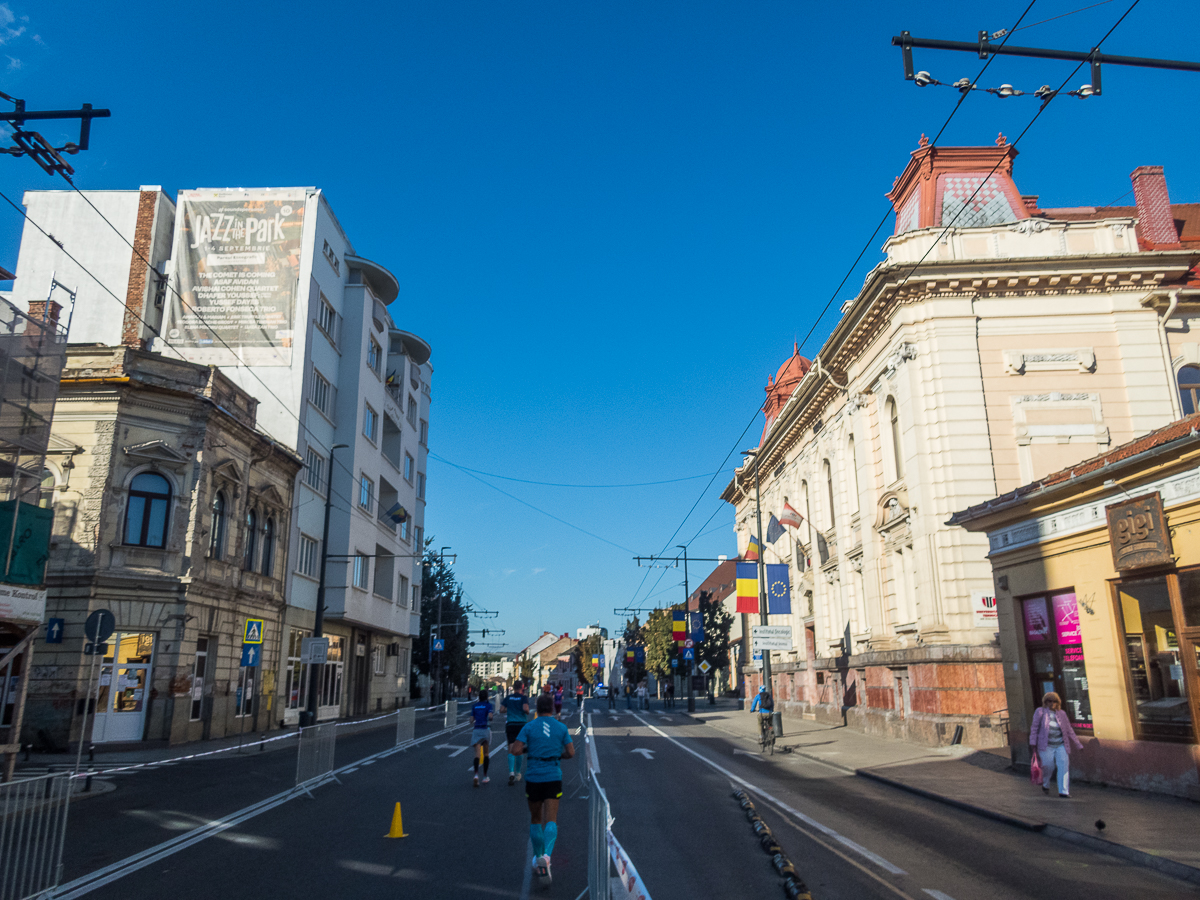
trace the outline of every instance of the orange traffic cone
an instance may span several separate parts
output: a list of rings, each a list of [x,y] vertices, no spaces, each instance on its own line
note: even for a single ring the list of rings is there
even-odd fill
[[[403,838],[409,836],[403,831],[401,805],[398,801],[395,805],[390,831],[384,836],[387,838]]]

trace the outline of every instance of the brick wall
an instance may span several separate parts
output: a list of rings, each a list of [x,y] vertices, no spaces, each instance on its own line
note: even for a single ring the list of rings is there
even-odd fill
[[[142,318],[144,318],[148,279],[152,277],[149,265],[142,260],[150,260],[152,250],[151,245],[155,211],[158,195],[157,191],[140,191],[139,202],[131,258],[131,263],[122,333],[122,344],[137,349],[146,349],[146,342],[141,338]]]

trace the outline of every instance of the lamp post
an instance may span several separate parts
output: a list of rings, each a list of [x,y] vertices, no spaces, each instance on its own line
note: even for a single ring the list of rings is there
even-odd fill
[[[755,495],[758,549],[757,571],[758,577],[760,625],[768,625],[768,610],[765,589],[765,571],[764,567],[765,543],[762,526],[760,498],[759,471],[759,449],[742,451],[754,458]],[[773,695],[770,656],[770,651],[766,649],[762,651],[763,667],[763,683]],[[751,659],[753,654],[753,642],[751,638]]]
[[[326,579],[334,465],[334,454],[337,449],[348,448],[348,444],[335,444],[330,447],[329,465],[324,512],[324,519],[319,576],[312,638],[319,638],[323,636],[323,626],[325,603]],[[321,667],[310,663],[309,686],[306,708],[302,717],[302,728],[316,724]]]

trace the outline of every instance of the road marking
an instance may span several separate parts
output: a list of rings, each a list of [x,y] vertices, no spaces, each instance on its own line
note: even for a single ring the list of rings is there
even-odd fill
[[[507,743],[500,743],[494,748],[490,751],[489,755],[489,759],[494,757],[498,753],[507,748]],[[474,771],[474,766],[469,767],[468,771]]]
[[[643,754],[644,758],[648,760],[653,760],[653,755],[654,751],[644,748],[639,748],[629,751],[632,753],[639,753]]]
[[[765,761],[765,760],[760,753],[752,751],[748,751],[737,748],[732,752],[736,755],[741,754],[749,756],[760,761]]]
[[[797,810],[762,789],[743,779],[712,760],[692,749],[639,716],[634,716],[653,731],[737,783],[763,797],[820,832],[833,839],[873,862],[878,866],[893,875],[905,875],[905,871],[833,829]]]
[[[464,746],[460,747],[456,745],[440,744],[441,745],[436,745],[434,749],[451,749],[457,751],[450,754],[450,758],[453,758],[470,749],[470,746]]]
[[[924,892],[937,900],[953,900],[953,898],[946,894],[940,891],[932,889],[924,889]]]
[[[592,715],[588,714],[588,731],[586,736],[586,740],[588,747],[588,752],[592,771],[598,773],[601,771],[596,748],[595,734],[593,730],[592,719]]]

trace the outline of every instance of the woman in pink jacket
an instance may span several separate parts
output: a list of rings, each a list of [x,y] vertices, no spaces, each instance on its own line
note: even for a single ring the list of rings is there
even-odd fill
[[[1069,754],[1071,749],[1082,749],[1082,745],[1073,730],[1066,714],[1061,708],[1061,699],[1057,693],[1047,692],[1044,696],[1042,706],[1034,714],[1029,740],[1030,745],[1036,749],[1042,767],[1042,788],[1044,793],[1049,794],[1049,782],[1057,770],[1058,796],[1069,799]]]

